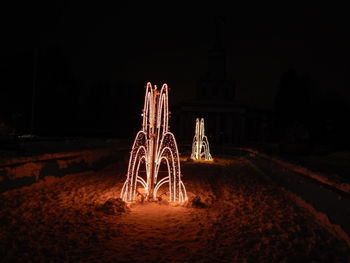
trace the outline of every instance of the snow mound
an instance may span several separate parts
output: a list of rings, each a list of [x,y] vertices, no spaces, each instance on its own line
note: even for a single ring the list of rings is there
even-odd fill
[[[118,198],[109,198],[108,200],[101,205],[100,205],[96,207],[96,211],[98,211],[102,212],[106,214],[112,214],[112,215],[124,213],[128,211],[129,209],[125,202],[122,199]]]

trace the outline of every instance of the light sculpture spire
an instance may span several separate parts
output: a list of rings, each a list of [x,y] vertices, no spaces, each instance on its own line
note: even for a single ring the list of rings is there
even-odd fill
[[[121,192],[121,198],[125,201],[129,202],[136,201],[137,197],[137,187],[143,187],[146,194],[146,200],[157,200],[157,193],[161,186],[168,184],[168,191],[169,201],[174,202],[182,202],[187,200],[186,190],[181,178],[179,155],[176,141],[174,136],[169,130],[169,125],[168,121],[169,117],[168,100],[168,85],[164,83],[162,87],[159,91],[156,86],[153,87],[149,81],[146,86],[146,91],[143,112],[143,116],[142,129],[138,132],[134,141],[130,156],[128,168],[127,177]],[[162,162],[167,165],[167,175],[163,177],[158,176],[160,166]],[[146,171],[146,178],[141,177],[140,164],[145,164]]]
[[[202,117],[200,121],[197,117],[196,120],[195,135],[193,139],[192,150],[191,159],[198,160],[202,159],[207,160],[212,160],[212,157],[210,153],[209,144],[207,137],[205,134],[204,124],[204,120]]]

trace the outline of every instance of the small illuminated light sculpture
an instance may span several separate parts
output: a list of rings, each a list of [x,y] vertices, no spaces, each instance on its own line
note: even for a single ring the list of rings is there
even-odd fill
[[[164,84],[159,92],[156,86],[152,87],[151,83],[147,82],[143,112],[142,114],[143,118],[142,129],[138,132],[134,141],[130,156],[126,181],[123,186],[120,197],[127,202],[131,202],[136,201],[139,186],[143,187],[146,194],[146,200],[156,200],[158,191],[162,185],[168,184],[169,201],[174,202],[182,202],[187,200],[186,190],[181,178],[179,155],[176,141],[174,136],[169,130],[168,117],[169,119],[168,100],[168,86]],[[167,175],[160,179],[158,175],[161,162],[167,165]],[[140,168],[140,164],[145,164],[145,170],[147,178],[143,179]]]
[[[199,121],[198,117],[196,120],[195,135],[193,139],[192,150],[191,159],[198,160],[203,159],[209,161],[213,160],[212,159],[209,148],[209,143],[207,137],[208,136],[205,136],[204,124],[204,120],[202,117],[200,121]]]

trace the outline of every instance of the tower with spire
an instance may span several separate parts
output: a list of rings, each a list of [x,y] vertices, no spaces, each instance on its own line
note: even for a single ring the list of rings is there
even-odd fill
[[[215,35],[213,43],[211,47],[208,51],[208,69],[206,74],[199,80],[197,84],[197,88],[196,97],[201,100],[210,99],[214,98],[224,100],[228,100],[232,101],[234,99],[235,91],[235,87],[233,82],[227,79],[227,71],[226,66],[227,66],[225,45],[224,42],[224,30],[225,22],[224,18],[220,17],[215,17],[214,21],[215,29]]]
[[[235,99],[235,81],[228,79],[227,68],[226,53],[224,28],[225,24],[224,18],[220,17],[214,17],[214,33],[213,41],[207,53],[208,65],[207,71],[197,82],[196,91],[196,95],[194,99],[180,104],[173,109],[176,132],[181,141],[190,143],[192,136],[193,124],[197,118],[204,118],[206,121],[206,129],[208,138],[211,142],[214,148],[219,145],[238,144],[244,140],[245,117],[246,109],[244,106],[238,105]]]

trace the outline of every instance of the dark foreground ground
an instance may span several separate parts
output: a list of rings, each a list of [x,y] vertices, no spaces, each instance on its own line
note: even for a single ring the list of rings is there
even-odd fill
[[[183,160],[182,165],[183,180],[187,189],[190,201],[185,204],[170,204],[165,201],[154,203],[139,203],[127,205],[118,199],[126,171],[126,165],[110,167],[97,173],[90,172],[66,176],[62,178],[46,177],[45,180],[30,186],[6,192],[0,195],[0,262],[270,262],[350,262],[350,251],[345,242],[339,239],[322,225],[306,210],[296,205],[285,191],[277,186],[245,158],[221,158],[212,163],[195,163]]]

